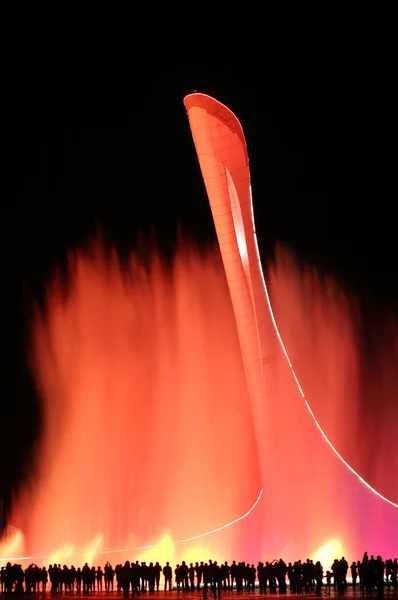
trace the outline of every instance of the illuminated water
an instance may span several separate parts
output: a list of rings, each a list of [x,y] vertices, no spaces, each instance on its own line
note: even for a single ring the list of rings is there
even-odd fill
[[[396,316],[380,311],[377,317],[364,321],[358,302],[344,293],[330,278],[323,278],[312,268],[298,269],[289,253],[279,248],[276,263],[270,270],[269,277],[275,315],[290,356],[309,401],[326,433],[349,463],[375,488],[394,502],[398,504],[398,473],[393,465],[398,465],[398,437],[396,432],[398,420],[398,320]]]
[[[246,518],[218,532],[186,542],[179,541],[215,530],[249,512],[261,492],[257,449],[233,312],[218,249],[203,255],[181,247],[170,270],[154,256],[148,272],[132,258],[130,268],[122,270],[116,257],[109,259],[98,249],[71,258],[68,293],[56,278],[49,288],[45,314],[38,314],[33,327],[31,359],[43,407],[43,434],[38,449],[37,470],[15,505],[12,523],[20,532],[0,548],[2,557],[46,557],[43,562],[76,562],[99,560],[117,562],[127,559],[186,560],[226,559],[251,560],[314,556],[320,549],[323,561],[340,552],[355,559],[362,552],[393,554],[398,536],[398,510],[365,487],[338,459],[321,435],[297,389],[272,327],[268,329],[269,361],[264,367],[267,391],[266,421],[268,478],[258,504]],[[359,473],[388,498],[397,502],[397,477],[391,466],[397,458],[397,442],[391,425],[398,417],[395,387],[394,353],[371,375],[365,369],[357,329],[359,315],[332,283],[323,284],[315,274],[300,274],[288,254],[280,254],[270,273],[270,290],[280,331],[311,406],[332,443]],[[364,393],[369,398],[373,389],[380,400],[377,422],[369,423],[370,410],[362,410]],[[109,550],[131,549],[154,544],[153,548],[107,554]],[[370,443],[374,454],[366,454]],[[376,386],[380,376],[384,387]]]

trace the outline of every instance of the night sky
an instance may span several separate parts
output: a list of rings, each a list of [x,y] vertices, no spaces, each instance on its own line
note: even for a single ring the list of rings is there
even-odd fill
[[[233,110],[243,125],[248,145],[257,228],[263,261],[271,257],[276,241],[289,245],[303,261],[310,262],[358,295],[368,316],[388,309],[398,310],[398,292],[396,272],[396,153],[391,150],[397,139],[389,80],[367,64],[336,65],[331,61],[306,64],[292,58],[282,67],[248,71],[247,65],[214,67],[160,65],[141,75],[136,72],[129,82],[129,92],[108,86],[105,79],[97,93],[75,84],[42,88],[34,72],[21,79],[17,88],[7,92],[7,106],[2,115],[3,174],[1,180],[1,230],[2,284],[0,322],[1,375],[0,496],[8,500],[11,490],[30,467],[29,459],[39,427],[38,403],[25,359],[31,302],[41,299],[44,283],[56,266],[62,264],[68,249],[84,244],[100,229],[107,244],[114,245],[125,257],[133,248],[140,230],[147,237],[153,230],[162,253],[168,256],[175,244],[179,225],[186,236],[203,246],[215,242],[215,232],[182,98],[195,90],[213,95]]]

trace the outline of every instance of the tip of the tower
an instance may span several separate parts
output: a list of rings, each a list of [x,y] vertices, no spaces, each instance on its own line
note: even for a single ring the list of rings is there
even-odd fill
[[[194,106],[204,108],[208,110],[216,110],[218,111],[223,110],[233,114],[231,110],[218,100],[210,95],[195,91],[184,97],[183,101],[186,108],[188,110]]]
[[[238,134],[241,139],[243,144],[246,145],[246,143],[242,127],[236,115],[224,104],[212,96],[194,91],[194,92],[184,97],[183,101],[188,114],[189,114],[191,109],[202,109],[214,116],[222,120],[231,130]]]

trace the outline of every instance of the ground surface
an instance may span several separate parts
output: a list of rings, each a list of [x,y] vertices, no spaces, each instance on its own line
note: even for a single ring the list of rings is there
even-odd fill
[[[160,592],[141,594],[140,600],[150,600],[154,599],[159,600],[203,600],[203,591],[187,592],[168,592],[158,591]],[[221,599],[232,600],[235,598],[241,600],[249,600],[254,597],[269,598],[276,598],[280,594],[260,594],[257,588],[254,592],[248,592],[238,593],[235,591],[230,592],[226,591],[221,593]],[[98,592],[88,595],[73,593],[74,594],[65,593],[55,595],[55,598],[62,596],[65,600],[69,597],[87,599],[92,598],[99,600],[113,598],[118,599],[123,597],[122,593],[115,591],[110,593]],[[352,600],[364,598],[359,591],[354,592],[350,586],[343,597]],[[398,588],[385,591],[385,600],[398,600]],[[37,594],[38,598],[49,598],[54,597],[48,592],[45,594]],[[305,597],[317,598],[314,592],[305,593]],[[332,590],[330,598],[340,598],[337,593]],[[303,597],[300,595],[291,594],[289,592],[285,595],[297,598]],[[208,592],[208,600],[213,600],[213,594]],[[370,598],[377,599],[376,590]],[[330,597],[324,591],[322,595],[326,598]],[[35,596],[32,593],[31,597]]]

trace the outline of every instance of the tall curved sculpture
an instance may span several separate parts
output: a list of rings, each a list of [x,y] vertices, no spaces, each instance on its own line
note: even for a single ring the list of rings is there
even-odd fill
[[[397,504],[383,496],[361,477],[345,460],[334,447],[322,429],[308,403],[282,340],[272,309],[262,270],[257,243],[251,194],[249,163],[244,133],[238,119],[227,107],[208,95],[195,93],[184,98],[194,142],[210,204],[233,306],[251,403],[262,480],[266,498],[270,483],[270,477],[282,483],[283,477],[272,464],[275,460],[274,451],[287,454],[289,441],[286,428],[277,425],[279,418],[277,409],[289,411],[290,418],[284,421],[295,421],[290,432],[296,427],[296,437],[305,435],[310,453],[299,457],[304,460],[318,453],[323,437],[323,459],[332,460],[339,462],[340,482],[348,473],[351,478],[349,485],[355,487],[354,493],[363,506],[373,502],[376,498],[391,510],[398,508]],[[282,378],[289,378],[293,384],[288,396],[301,397],[303,412],[295,412],[289,399],[278,397],[278,383]],[[286,441],[284,448],[275,441],[278,436],[284,436]],[[269,426],[270,420],[277,424],[274,436]],[[373,504],[366,514],[374,514]],[[394,532],[398,531],[394,512]],[[310,494],[303,504],[311,502]],[[290,451],[294,452],[297,447],[292,445]]]
[[[257,249],[252,210],[249,166],[244,134],[239,122],[233,114],[224,106],[208,96],[200,94],[194,94],[185,98],[184,102],[187,109],[193,136],[211,207],[235,315],[249,393],[251,399],[262,477],[264,482],[268,450],[266,444],[267,438],[264,431],[266,390],[264,383],[263,361],[268,354],[262,346],[262,338],[260,334],[261,314],[265,307],[262,294],[261,269]]]

